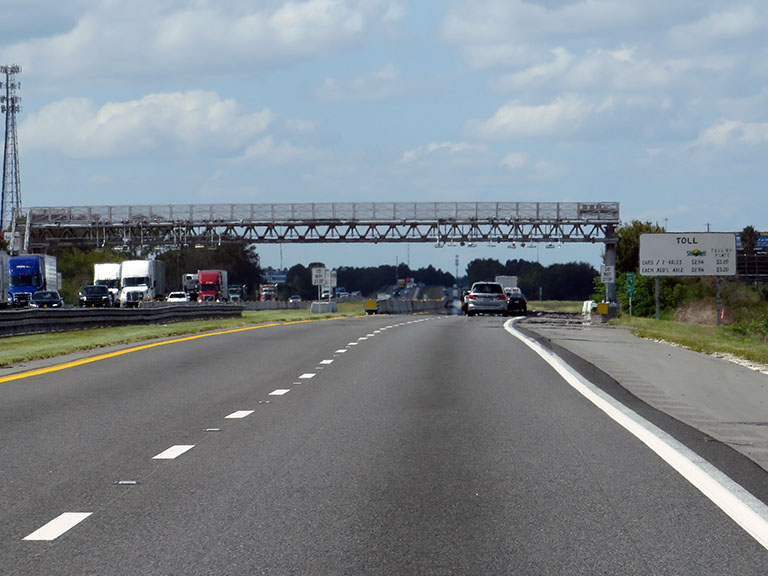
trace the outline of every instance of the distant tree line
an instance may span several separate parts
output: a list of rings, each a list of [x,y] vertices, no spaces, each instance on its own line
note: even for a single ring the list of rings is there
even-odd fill
[[[259,257],[254,246],[248,246],[244,244],[224,244],[212,250],[187,247],[179,250],[171,250],[158,255],[158,259],[165,261],[166,277],[166,291],[182,290],[181,278],[183,274],[194,273],[202,269],[220,269],[227,270],[229,284],[243,284],[247,286],[249,298],[257,295],[261,277]],[[62,276],[62,295],[67,303],[77,303],[78,292],[84,285],[93,283],[93,265],[97,263],[147,259],[155,256],[139,251],[129,253],[125,252],[86,250],[68,248],[56,252],[58,269]]]
[[[371,296],[395,284],[398,279],[412,278],[414,282],[430,286],[452,287],[455,283],[466,287],[477,281],[491,280],[500,275],[513,275],[518,277],[518,285],[529,298],[538,298],[540,289],[543,298],[557,300],[586,300],[593,289],[593,278],[599,274],[591,265],[584,263],[557,264],[545,267],[538,263],[521,260],[508,260],[505,265],[494,259],[475,259],[467,265],[467,275],[457,281],[453,274],[437,269],[430,265],[425,268],[412,269],[405,264],[373,267],[341,267],[337,269],[337,284],[351,292],[358,291],[364,296]],[[280,297],[285,298],[295,294],[307,299],[317,298],[317,287],[311,285],[311,268],[323,264],[313,263],[306,266],[298,263],[287,271],[286,284],[280,287]]]
[[[504,265],[493,259],[477,259],[470,262],[467,269],[468,286],[477,281],[492,280],[497,276],[505,275],[517,277],[519,286],[528,299],[536,299],[541,298],[547,300],[586,300],[592,292],[594,279],[599,274],[594,267],[587,263],[554,264],[546,267],[537,262],[531,262],[524,260],[508,260]]]
[[[358,291],[365,296],[374,295],[385,288],[396,284],[399,279],[412,278],[414,282],[422,283],[428,286],[452,286],[455,282],[454,275],[435,268],[431,265],[425,268],[413,270],[404,263],[397,266],[391,265],[381,265],[377,267],[337,267],[337,286],[343,286],[350,292]],[[312,263],[307,266],[297,264],[288,269],[285,284],[280,286],[280,298],[298,295],[305,299],[312,299],[317,297],[317,286],[311,285],[311,269],[316,266],[323,266],[323,263]]]

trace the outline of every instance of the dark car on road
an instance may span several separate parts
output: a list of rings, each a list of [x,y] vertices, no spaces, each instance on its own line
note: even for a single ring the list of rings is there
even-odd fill
[[[527,315],[527,299],[519,288],[511,288],[507,294],[507,310],[509,314],[514,314]]]
[[[54,290],[40,290],[32,294],[29,305],[34,308],[45,308],[64,307],[64,301],[58,291]]]
[[[113,304],[112,295],[106,285],[88,285],[83,287],[79,294],[79,303],[80,307],[111,307]]]

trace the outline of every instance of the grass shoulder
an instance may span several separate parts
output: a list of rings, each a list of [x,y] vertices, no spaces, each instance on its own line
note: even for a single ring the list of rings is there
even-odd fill
[[[623,315],[610,321],[611,325],[622,326],[631,330],[638,337],[665,341],[699,352],[707,354],[730,354],[754,362],[768,365],[768,350],[762,337],[737,329],[732,326],[723,326],[696,324],[669,320],[660,320]]]
[[[0,366],[8,366],[25,362],[52,358],[68,354],[119,345],[123,345],[150,340],[167,338],[254,325],[311,320],[319,320],[336,317],[347,317],[360,316],[363,312],[361,303],[340,303],[338,313],[311,314],[308,309],[273,310],[261,311],[244,311],[241,318],[218,319],[201,321],[179,322],[157,325],[151,325],[99,328],[67,332],[20,336],[3,337],[0,349]]]

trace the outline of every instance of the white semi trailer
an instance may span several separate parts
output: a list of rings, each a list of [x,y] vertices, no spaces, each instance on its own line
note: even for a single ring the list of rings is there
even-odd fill
[[[112,301],[116,304],[118,301],[118,295],[120,290],[121,272],[121,263],[98,263],[94,265],[94,285],[105,285],[112,295]]]
[[[132,260],[121,262],[121,275],[119,301],[120,307],[138,307],[143,302],[165,299],[165,263],[160,260]]]

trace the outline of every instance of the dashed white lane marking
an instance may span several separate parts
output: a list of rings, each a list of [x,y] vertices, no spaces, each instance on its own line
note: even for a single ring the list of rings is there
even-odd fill
[[[768,550],[768,506],[704,459],[671,436],[607,394],[573,370],[554,354],[544,348],[537,342],[514,329],[514,320],[509,320],[504,325],[505,329],[524,343],[541,357],[571,386],[606,414],[647,446],[716,505],[764,547]]]
[[[333,363],[335,361],[332,359],[325,359],[320,362],[320,365],[329,365]]]
[[[366,335],[367,338],[374,337],[375,335],[374,333],[370,333]]]
[[[352,342],[348,343],[348,346],[354,346],[358,345],[358,342]]]
[[[279,396],[287,394],[290,390],[291,389],[277,389],[268,394],[271,396]]]
[[[51,541],[57,538],[81,522],[93,513],[87,512],[66,512],[57,517],[24,538],[22,540],[37,541]]]
[[[314,373],[304,373],[299,376],[299,379],[310,379],[314,378],[316,374]]]
[[[359,337],[358,340],[360,341],[364,341],[368,339],[367,337]]]
[[[254,412],[254,410],[240,410],[235,412],[234,412],[225,417],[227,419],[240,419],[244,418],[248,416]]]
[[[154,459],[174,459],[188,451],[192,449],[195,445],[176,445],[171,447],[157,455],[152,458]]]
[[[345,349],[339,349],[335,351],[335,353],[340,354],[346,353],[347,350]]]

